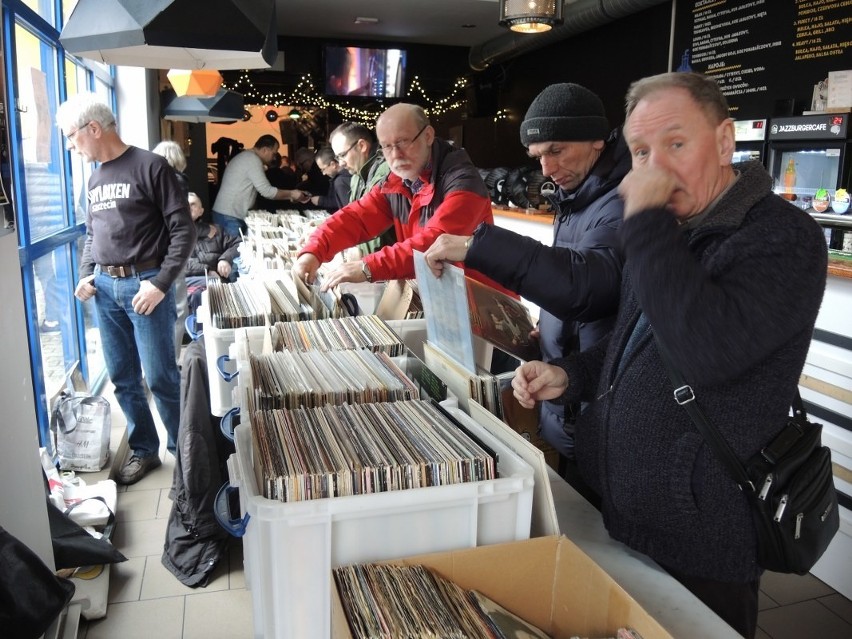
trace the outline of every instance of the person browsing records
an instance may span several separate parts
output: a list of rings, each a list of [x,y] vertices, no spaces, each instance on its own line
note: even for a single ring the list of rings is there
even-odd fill
[[[311,203],[330,212],[335,212],[347,204],[350,200],[350,186],[351,174],[338,161],[333,150],[330,146],[322,147],[316,154],[315,161],[317,166],[324,175],[329,178],[328,194],[324,195],[315,195],[310,198]]]
[[[361,198],[370,190],[385,180],[391,171],[380,150],[374,133],[361,123],[345,122],[332,131],[329,139],[336,158],[342,167],[351,173],[350,184],[349,202],[353,202]],[[383,247],[396,244],[395,228],[391,226],[379,236],[366,241],[346,252],[347,256],[352,255],[355,260],[360,259],[364,256],[375,252]]]
[[[341,283],[415,278],[413,251],[425,251],[441,233],[471,233],[480,222],[493,223],[490,200],[484,182],[465,151],[437,137],[423,109],[414,104],[400,103],[389,108],[379,116],[376,127],[379,144],[391,170],[387,180],[331,216],[312,234],[293,267],[293,275],[312,283],[321,264],[330,260],[338,253],[380,234],[389,227],[394,227],[398,241],[355,262],[345,262],[328,273],[323,281],[323,288],[328,289]],[[505,290],[490,279],[474,271],[468,271],[469,275],[491,286]]]
[[[623,217],[623,203],[616,189],[630,168],[630,155],[619,128],[611,131],[601,99],[587,88],[570,82],[548,85],[531,103],[520,128],[521,142],[531,158],[538,160],[543,174],[559,187],[548,199],[555,213],[552,247],[502,228],[483,224],[471,236],[443,235],[426,251],[426,260],[437,275],[441,275],[444,260],[462,261],[541,307],[538,330],[542,360],[549,361],[591,346],[611,330],[616,313],[623,260],[617,233]],[[573,426],[582,405],[544,401],[539,404],[539,432],[560,454],[559,473],[593,503],[598,503],[577,471],[574,451]]]
[[[271,185],[265,173],[265,166],[271,162],[273,154],[279,151],[279,142],[274,136],[266,134],[259,137],[252,148],[241,151],[227,163],[213,207],[212,214],[213,222],[220,225],[228,234],[237,237],[246,230],[245,219],[248,211],[254,207],[258,194],[270,200],[287,200],[305,203],[311,195],[299,189],[280,189]]]
[[[725,98],[712,77],[679,71],[635,81],[627,94],[624,133],[632,155],[632,169],[619,186],[625,203],[620,237],[626,252],[620,306],[613,332],[593,347],[549,364],[533,361],[520,366],[513,381],[515,397],[526,407],[539,400],[592,401],[575,426],[576,452],[582,475],[601,495],[603,520],[611,536],[656,561],[746,638],[755,637],[761,569],[757,561],[757,538],[748,500],[673,395],[674,388],[657,346],[663,342],[675,368],[689,381],[702,411],[744,462],[775,437],[786,422],[809,346],[827,277],[827,256],[823,232],[810,216],[772,192],[773,180],[758,161],[733,165],[734,129]]]

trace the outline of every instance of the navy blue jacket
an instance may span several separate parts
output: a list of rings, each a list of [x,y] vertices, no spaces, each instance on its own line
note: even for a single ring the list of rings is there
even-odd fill
[[[481,225],[475,233],[464,264],[481,272],[540,307],[539,329],[542,360],[550,361],[591,346],[611,331],[617,308],[623,260],[617,233],[623,217],[623,203],[617,192],[618,185],[631,167],[631,157],[619,129],[612,132],[600,157],[587,177],[575,191],[569,193],[560,189],[551,201],[557,213],[554,223],[554,249],[532,239],[495,226]],[[564,455],[573,456],[572,426],[565,424],[565,406],[543,401],[541,406],[540,429],[543,438]]]

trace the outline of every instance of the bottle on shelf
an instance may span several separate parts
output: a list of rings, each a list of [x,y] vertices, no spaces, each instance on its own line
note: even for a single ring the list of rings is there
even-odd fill
[[[796,169],[794,159],[791,157],[788,162],[784,175],[784,195],[785,199],[792,200],[795,198],[794,189],[796,182]]]

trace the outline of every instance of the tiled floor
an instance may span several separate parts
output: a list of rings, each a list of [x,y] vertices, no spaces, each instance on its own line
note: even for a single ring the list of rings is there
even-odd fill
[[[202,588],[190,588],[183,585],[161,562],[171,502],[168,496],[174,469],[174,457],[166,451],[162,443],[160,455],[164,464],[131,487],[119,487],[113,543],[129,560],[110,567],[107,615],[103,619],[82,621],[78,633],[78,639],[217,639],[240,639],[253,637],[250,595],[245,583],[241,542],[233,537],[226,556],[218,564],[208,585]],[[124,430],[124,418],[109,390],[105,394],[113,406],[112,449],[118,450]],[[86,475],[85,480],[90,484],[104,477]],[[165,436],[161,431],[161,442],[165,442]]]
[[[240,541],[234,539],[227,556],[217,567],[208,587],[193,589],[182,585],[161,563],[167,521],[171,506],[168,496],[175,458],[161,450],[163,465],[134,486],[119,488],[114,543],[129,560],[112,566],[109,583],[109,602],[106,618],[81,623],[78,639],[127,639],[156,637],[160,639],[241,639],[253,636],[250,592],[246,589]],[[849,639],[852,635],[852,602],[811,575],[801,576],[766,573],[761,584],[758,639]],[[117,448],[123,434],[124,420],[113,398],[104,392],[113,404],[113,449]],[[97,476],[87,476],[88,481],[97,481]]]

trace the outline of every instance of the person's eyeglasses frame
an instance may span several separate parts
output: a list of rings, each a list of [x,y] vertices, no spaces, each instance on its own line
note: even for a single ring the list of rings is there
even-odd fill
[[[346,150],[341,153],[335,155],[336,160],[341,161],[345,158],[352,149],[357,145],[360,140],[360,138],[354,141]]]
[[[93,122],[89,121],[84,124],[79,126],[74,130],[65,135],[64,136],[67,141],[74,142],[75,137],[80,130],[84,129],[89,126]]]
[[[381,152],[386,155],[390,153],[394,150],[398,150],[403,152],[407,149],[411,147],[414,143],[430,125],[427,123],[422,127],[414,137],[409,140],[403,139],[392,144],[380,145]]]

